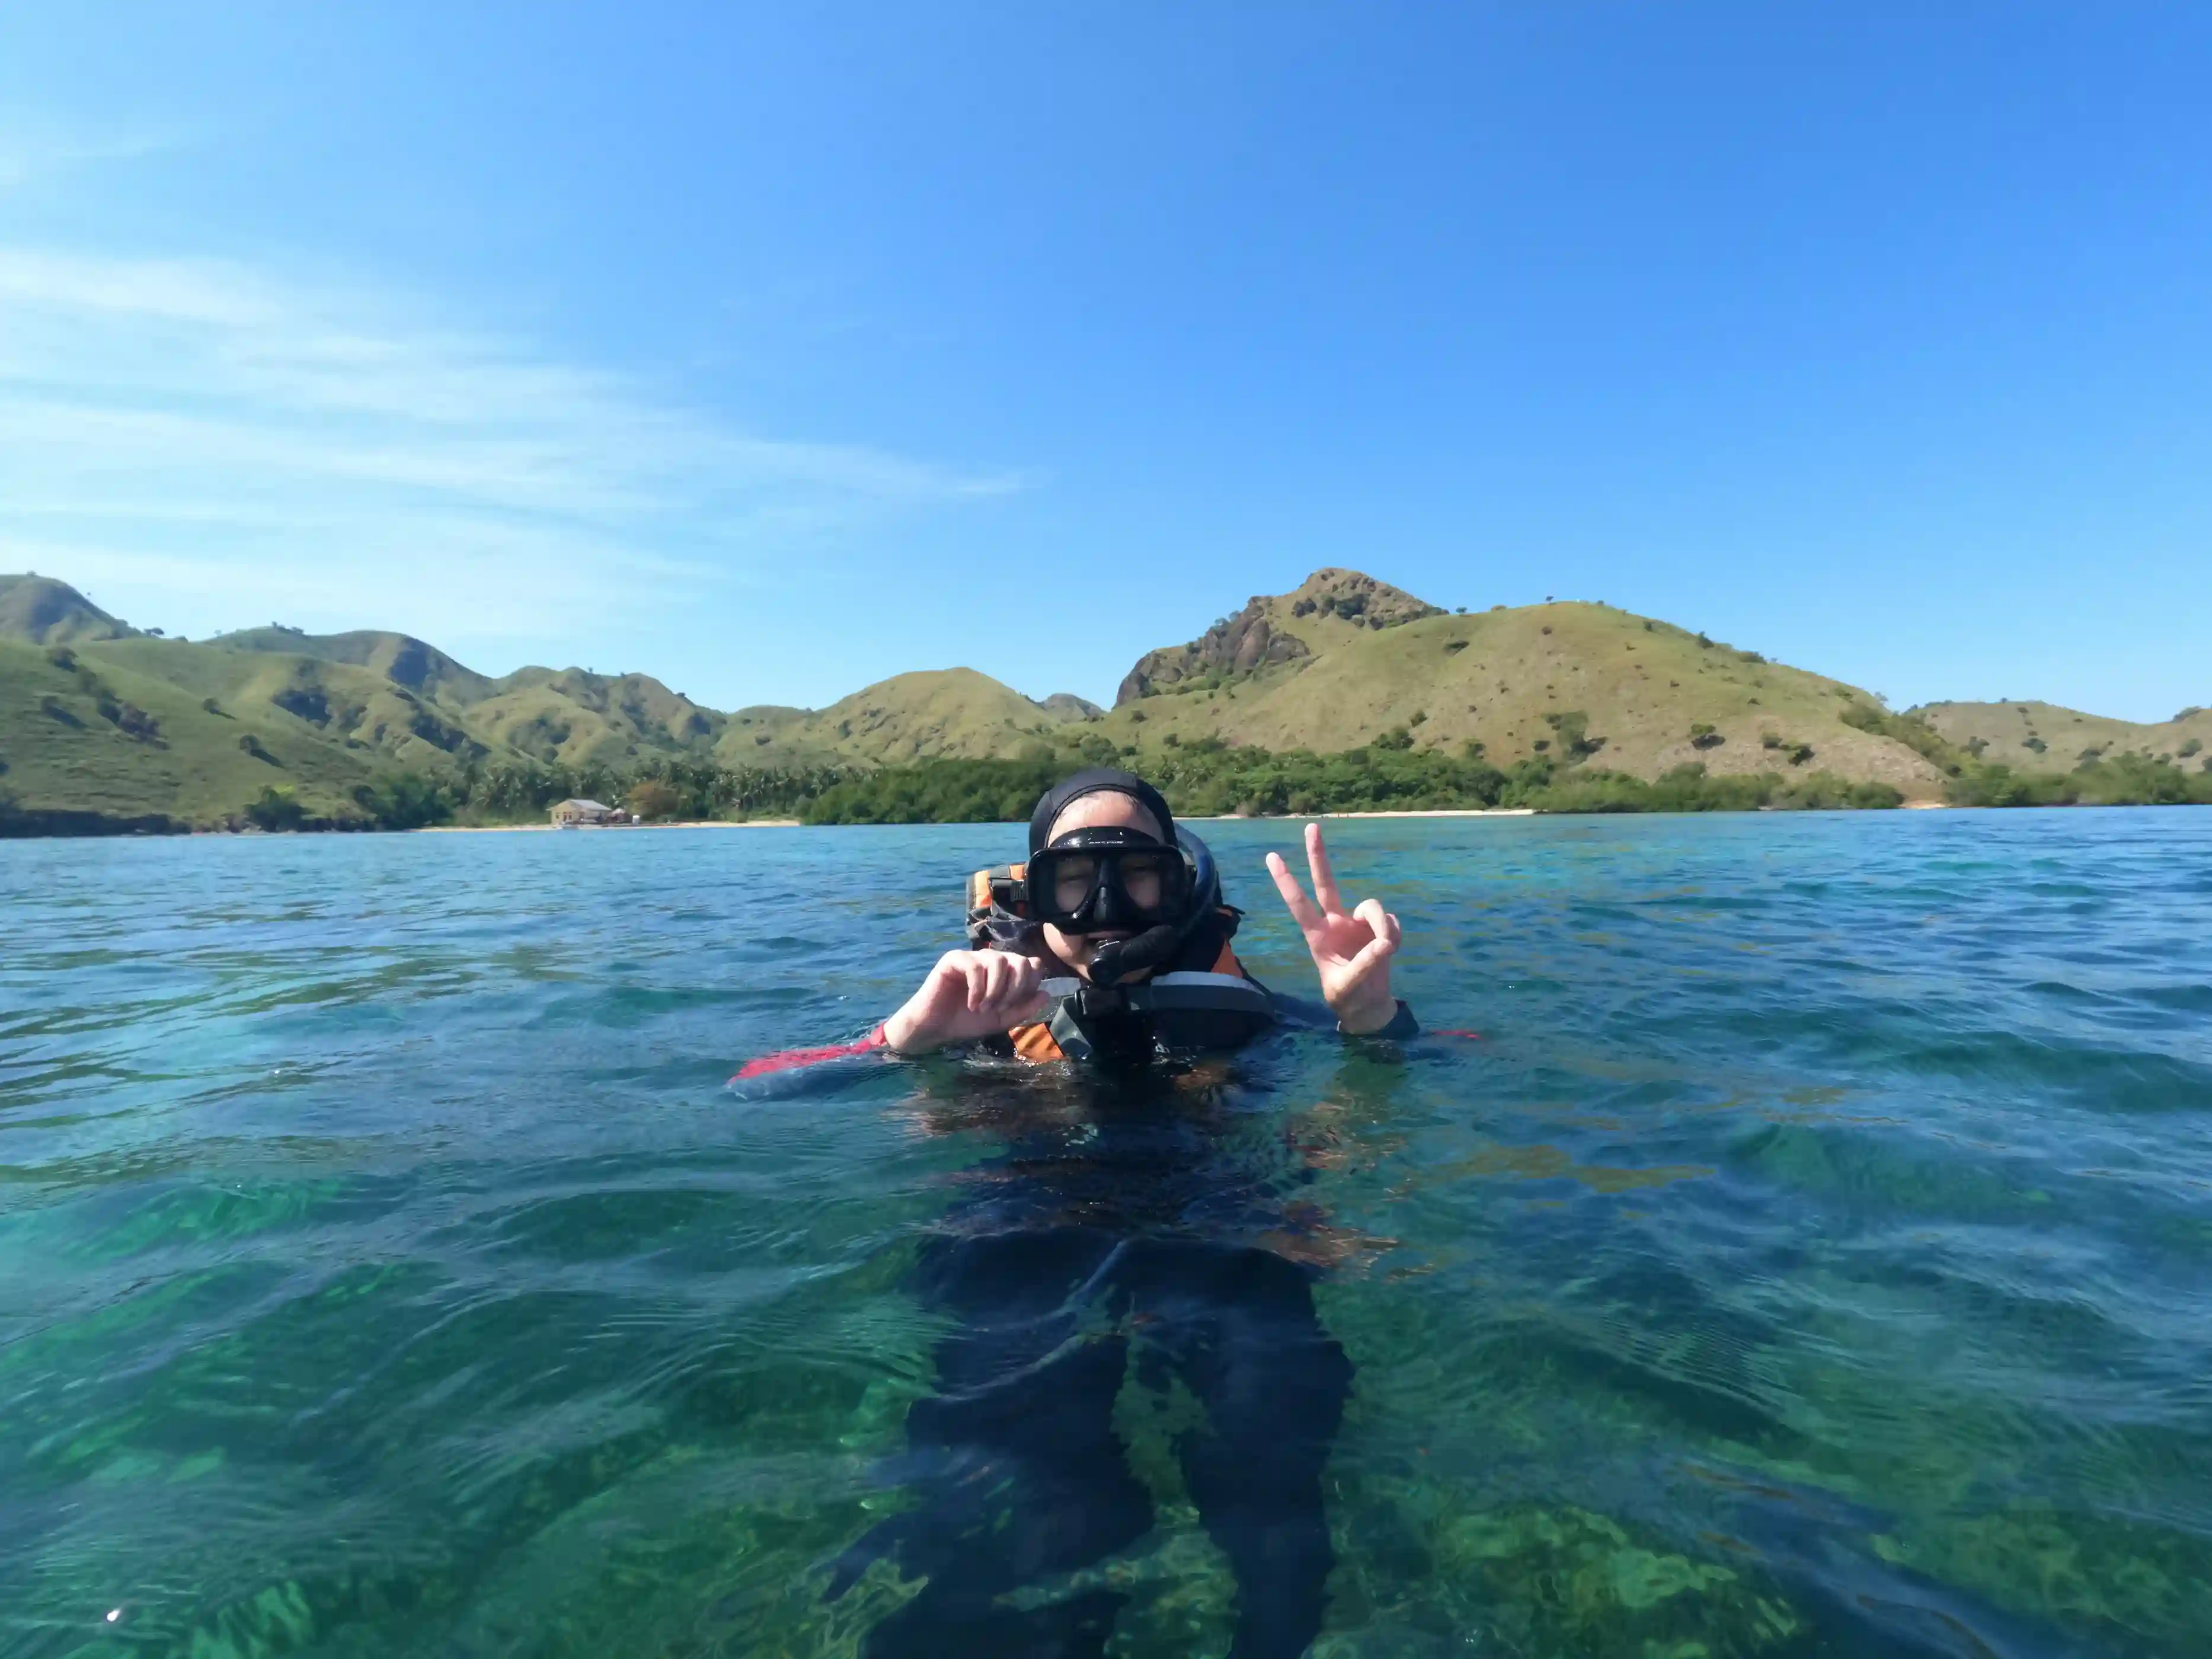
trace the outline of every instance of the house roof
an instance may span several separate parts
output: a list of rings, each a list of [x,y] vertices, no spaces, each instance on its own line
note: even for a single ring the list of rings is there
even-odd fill
[[[559,806],[600,811],[609,811],[614,810],[593,799],[580,798],[572,798],[559,803]]]

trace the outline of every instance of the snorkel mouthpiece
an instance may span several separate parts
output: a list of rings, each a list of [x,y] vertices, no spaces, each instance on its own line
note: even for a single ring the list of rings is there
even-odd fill
[[[1183,930],[1174,925],[1158,925],[1127,939],[1109,941],[1094,954],[1088,967],[1091,984],[1105,988],[1115,985],[1128,976],[1156,966],[1173,955],[1182,940]]]

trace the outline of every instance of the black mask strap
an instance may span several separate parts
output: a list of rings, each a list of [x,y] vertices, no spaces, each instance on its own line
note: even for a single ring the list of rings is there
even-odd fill
[[[1175,821],[1165,800],[1154,787],[1133,774],[1111,769],[1091,769],[1076,774],[1043,793],[1036,805],[1030,825],[1029,849],[1032,854],[1042,850],[1049,842],[1054,822],[1073,801],[1086,794],[1103,793],[1121,793],[1145,807],[1158,824],[1160,839],[1169,846],[1176,843]]]

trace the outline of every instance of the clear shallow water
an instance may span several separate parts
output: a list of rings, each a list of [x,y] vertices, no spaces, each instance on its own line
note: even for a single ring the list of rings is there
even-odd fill
[[[1210,1153],[1156,1182],[1087,1160],[1104,1108],[1065,1080],[984,1068],[877,1066],[738,1099],[722,1083],[750,1054],[853,1034],[891,1006],[956,930],[963,873],[1005,857],[1016,830],[995,828],[0,844],[0,1654],[847,1654],[912,1590],[883,1565],[825,1605],[830,1563],[912,1495],[887,1480],[948,1319],[914,1291],[916,1257],[1012,1171],[1112,1228],[1195,1231],[1330,1265],[1314,1295],[1355,1370],[1324,1486],[1337,1558],[1318,1654],[2195,1656],[2212,1648],[2212,812],[1349,822],[1331,830],[1347,890],[1382,895],[1410,927],[1401,984],[1435,1035],[1392,1065],[1303,1033],[1173,1091],[1176,1121]],[[1116,1656],[1225,1653],[1232,1580],[1192,1506],[1172,1446],[1192,1407],[1132,1375],[1115,1421],[1158,1517],[1140,1543],[1033,1596],[1121,1590]],[[1309,985],[1257,864],[1287,826],[1212,825],[1263,976]]]

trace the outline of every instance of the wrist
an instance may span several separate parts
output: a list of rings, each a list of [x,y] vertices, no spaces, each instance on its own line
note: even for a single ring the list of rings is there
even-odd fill
[[[1382,1030],[1396,1018],[1399,1004],[1386,988],[1379,997],[1370,994],[1348,1000],[1331,1009],[1337,1018],[1340,1030],[1347,1035],[1364,1035]]]
[[[908,1054],[926,1052],[939,1045],[927,1033],[921,1020],[913,1013],[909,1006],[901,1008],[879,1026],[884,1045],[894,1052]]]

